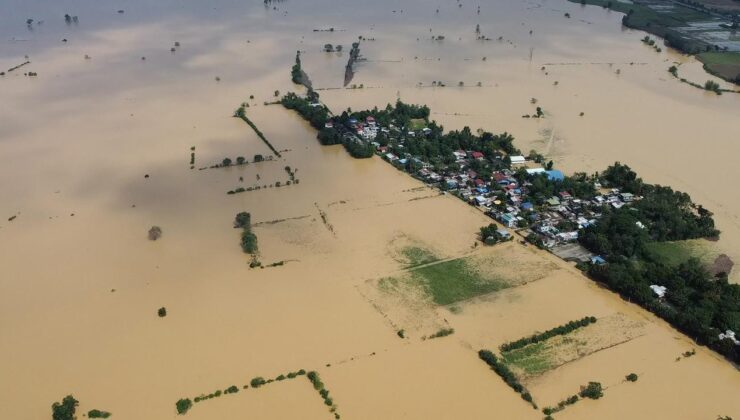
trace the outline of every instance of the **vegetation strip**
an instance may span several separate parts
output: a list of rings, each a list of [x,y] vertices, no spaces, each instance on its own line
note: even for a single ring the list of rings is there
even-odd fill
[[[590,382],[586,385],[581,387],[580,392],[569,397],[559,402],[556,407],[547,407],[542,410],[548,419],[553,414],[564,410],[567,406],[572,405],[579,401],[579,398],[600,399],[603,395],[603,391],[601,383],[597,382]]]
[[[552,337],[569,333],[577,329],[584,327],[597,321],[595,317],[591,316],[575,321],[571,321],[566,324],[553,328],[544,332],[520,339],[513,342],[505,343],[500,346],[500,352],[506,352],[525,347],[528,345],[544,341]]]
[[[478,352],[479,358],[488,364],[490,368],[504,380],[504,382],[521,395],[522,399],[532,404],[532,405],[536,410],[537,406],[533,400],[531,395],[519,381],[515,374],[511,371],[505,363],[501,361],[489,350],[482,349]]]
[[[244,252],[252,255],[252,260],[250,263],[250,268],[261,265],[257,259],[258,245],[256,235],[252,232],[251,225],[251,215],[247,212],[241,212],[236,215],[233,227],[242,229],[241,240],[241,247]]]
[[[309,380],[320,395],[326,405],[337,420],[341,418],[337,411],[337,407],[316,371],[311,371],[307,373],[303,368],[297,371],[279,375],[272,379],[265,379],[259,376],[253,378],[248,385],[243,385],[241,389],[248,389],[249,387],[256,389],[271,383],[292,379],[301,376],[306,375]],[[193,399],[187,398],[182,398],[175,403],[178,414],[184,415],[192,408],[194,403],[198,403],[226,395],[239,393],[240,389],[237,385],[232,385],[222,390],[217,390],[208,394],[201,394]],[[62,420],[67,420],[67,418],[59,418]],[[74,417],[69,417],[70,420]]]
[[[329,395],[329,391],[325,387],[318,374],[316,371],[311,371],[307,373],[307,377],[313,385],[314,389],[318,391],[324,401],[325,405],[326,405],[330,408],[330,412],[334,414],[335,419],[340,419],[341,417],[337,411],[337,407],[334,403],[332,398]]]
[[[274,148],[272,144],[268,141],[264,135],[250,119],[246,115],[245,110],[245,106],[243,103],[237,110],[233,116],[240,118],[246,122],[255,132],[258,136],[268,147],[277,157],[281,157],[280,152]]]
[[[291,70],[291,78],[293,83],[302,85],[308,89],[312,89],[312,84],[307,74],[303,71],[300,56],[300,51],[297,51],[296,54],[295,63]]]

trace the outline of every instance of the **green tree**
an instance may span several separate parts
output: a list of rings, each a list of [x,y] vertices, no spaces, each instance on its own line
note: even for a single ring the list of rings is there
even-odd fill
[[[176,408],[179,415],[184,415],[191,408],[193,403],[192,402],[189,398],[183,398],[185,399],[181,399],[176,402]]]
[[[76,409],[79,403],[72,395],[67,395],[69,396],[64,397],[61,403],[57,402],[53,403],[52,408],[52,420],[76,420],[75,412],[76,414]]]

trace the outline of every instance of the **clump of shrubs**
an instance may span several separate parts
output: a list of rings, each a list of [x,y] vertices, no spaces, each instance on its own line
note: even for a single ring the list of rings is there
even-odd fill
[[[266,384],[266,380],[264,378],[260,377],[255,377],[250,381],[250,385],[254,388],[258,388],[265,384]]]
[[[165,307],[162,307],[158,309],[158,313],[157,311],[159,317],[165,317],[167,315],[167,311]]]
[[[54,402],[52,406],[52,418],[55,420],[76,420],[75,412],[76,414],[76,409],[79,403],[72,395],[67,395],[69,396],[64,397],[61,403],[59,402]]]
[[[162,229],[158,226],[152,226],[148,232],[148,239],[154,241],[158,240],[162,235]]]
[[[111,416],[110,412],[95,409],[88,411],[88,418],[101,418],[105,419]]]
[[[438,338],[443,337],[450,335],[454,333],[454,328],[442,328],[435,333],[427,337],[430,339]]]
[[[638,379],[638,375],[634,373],[629,373],[631,374],[626,375],[625,379],[628,381],[632,382],[636,382]]]
[[[583,386],[579,394],[583,398],[598,399],[603,396],[603,392],[601,383],[597,382],[589,382],[587,386]]]
[[[191,407],[192,409],[192,401],[188,398],[183,398],[185,399],[181,399],[176,402],[176,408],[179,415],[184,415]]]

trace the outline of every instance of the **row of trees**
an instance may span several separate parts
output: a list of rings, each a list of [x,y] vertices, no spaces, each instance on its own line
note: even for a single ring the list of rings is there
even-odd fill
[[[501,352],[506,352],[514,350],[533,344],[544,341],[555,336],[567,334],[575,330],[590,325],[598,320],[592,316],[588,316],[581,319],[569,322],[541,333],[535,334],[528,337],[522,338],[512,342],[502,344],[500,347]]]
[[[482,349],[478,352],[479,358],[488,364],[490,368],[500,376],[504,381],[508,385],[518,393],[519,393],[524,400],[531,403],[536,409],[536,405],[533,401],[531,395],[519,381],[515,374],[510,370],[506,364],[498,359],[491,351]]]
[[[250,119],[246,116],[245,107],[243,104],[235,112],[234,116],[240,118],[248,124],[255,132],[258,136],[268,147],[277,157],[281,157],[280,152],[269,142],[265,136]],[[228,165],[226,165],[226,162],[224,160],[224,167],[230,165],[230,160]]]
[[[337,412],[337,408],[329,394],[329,391],[326,389],[324,384],[321,380],[318,373],[315,371],[311,371],[307,373],[307,377],[312,384],[315,390],[317,390],[321,396],[325,404],[329,407],[331,412],[334,413],[335,419],[340,419],[339,413]]]

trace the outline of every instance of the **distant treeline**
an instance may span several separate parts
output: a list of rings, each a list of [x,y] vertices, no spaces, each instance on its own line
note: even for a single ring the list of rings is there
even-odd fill
[[[588,316],[576,321],[571,321],[566,324],[553,328],[542,333],[540,333],[511,342],[502,344],[500,347],[500,352],[506,352],[518,349],[526,346],[530,344],[534,344],[548,339],[555,336],[564,335],[578,329],[586,326],[597,321],[596,317]]]

